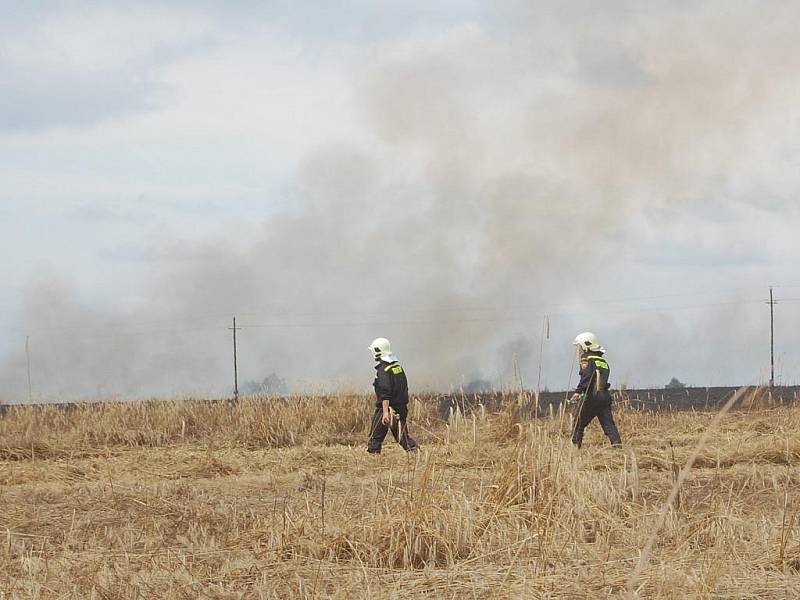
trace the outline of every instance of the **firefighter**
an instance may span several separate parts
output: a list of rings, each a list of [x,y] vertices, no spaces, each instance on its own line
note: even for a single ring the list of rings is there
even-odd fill
[[[581,447],[584,431],[588,424],[597,417],[604,432],[614,447],[622,447],[621,438],[613,418],[609,379],[610,367],[604,357],[605,349],[600,345],[596,336],[590,332],[585,332],[578,335],[573,342],[576,347],[580,363],[580,380],[570,402],[577,405],[572,438],[573,445]]]
[[[396,441],[407,451],[416,450],[418,446],[415,440],[409,435],[407,422],[408,406],[408,386],[405,371],[391,351],[390,341],[385,338],[376,338],[369,347],[375,359],[376,376],[373,384],[376,396],[376,406],[371,425],[368,453],[379,454],[387,432],[391,431]]]

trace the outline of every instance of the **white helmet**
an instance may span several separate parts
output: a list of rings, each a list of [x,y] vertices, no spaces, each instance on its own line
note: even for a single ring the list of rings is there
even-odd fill
[[[595,334],[591,332],[584,332],[575,337],[573,344],[578,348],[579,352],[596,351],[605,352],[605,349],[600,344]]]
[[[389,340],[381,337],[372,341],[369,348],[373,353],[375,360],[383,360],[388,362],[392,362],[395,360],[391,352],[391,346]]]

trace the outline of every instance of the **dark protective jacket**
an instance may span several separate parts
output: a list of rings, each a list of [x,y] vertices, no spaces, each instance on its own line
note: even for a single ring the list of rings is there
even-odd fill
[[[376,395],[376,407],[381,407],[383,400],[388,400],[391,407],[397,409],[402,409],[406,407],[408,403],[408,387],[406,375],[401,365],[396,361],[389,363],[381,361],[375,364],[376,376],[373,384]]]
[[[610,368],[602,353],[597,351],[590,351],[582,354],[580,361],[580,380],[575,391],[580,394],[585,394],[587,402],[610,402],[611,398],[609,390],[610,386],[609,380]]]

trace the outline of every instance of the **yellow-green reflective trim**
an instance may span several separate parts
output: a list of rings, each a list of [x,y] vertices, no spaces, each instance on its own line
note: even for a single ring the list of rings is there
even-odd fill
[[[585,360],[593,360],[595,361],[597,366],[604,366],[608,369],[608,364],[603,357],[597,356],[589,356],[585,358],[587,359]]]
[[[384,370],[386,371],[384,372],[388,372],[389,370],[399,368],[401,371],[402,373],[402,368],[399,364],[395,363],[394,363],[387,365]]]

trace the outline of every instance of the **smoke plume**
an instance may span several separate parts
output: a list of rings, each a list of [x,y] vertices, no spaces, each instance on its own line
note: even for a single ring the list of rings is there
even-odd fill
[[[555,390],[569,384],[572,336],[584,329],[595,330],[609,350],[616,383],[663,384],[673,375],[696,384],[746,382],[761,374],[765,359],[763,284],[785,273],[788,223],[797,222],[798,160],[800,47],[795,33],[800,11],[793,3],[734,2],[617,4],[618,10],[598,11],[591,2],[504,4],[483,22],[363,46],[353,59],[351,89],[359,132],[350,139],[332,139],[311,152],[296,173],[291,202],[233,244],[220,235],[201,244],[162,240],[147,252],[153,267],[151,284],[140,301],[122,310],[89,304],[67,272],[34,278],[25,293],[20,323],[30,329],[35,393],[51,399],[113,394],[227,393],[232,379],[230,316],[237,315],[240,377],[259,380],[275,372],[296,390],[369,385],[372,376],[367,344],[376,336],[389,337],[417,388],[459,388],[480,377],[511,386],[512,354],[517,356],[525,385],[534,385],[541,360],[544,384]],[[4,400],[25,398],[25,355],[15,350],[0,371]],[[541,342],[543,315],[550,314],[551,338]],[[185,254],[180,263],[160,258]]]

